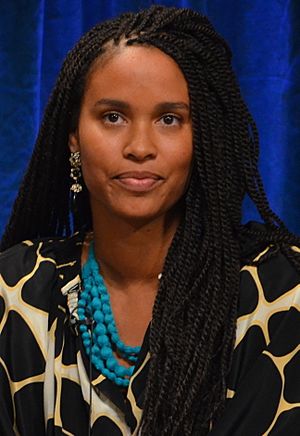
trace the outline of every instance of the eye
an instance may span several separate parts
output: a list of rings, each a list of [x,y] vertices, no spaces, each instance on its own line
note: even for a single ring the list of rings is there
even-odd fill
[[[103,118],[106,123],[115,124],[121,124],[126,121],[125,120],[119,113],[115,112],[110,112],[103,115]]]
[[[166,114],[160,118],[160,122],[162,122],[162,124],[170,126],[177,125],[179,125],[181,121],[181,117],[177,115],[171,114]]]

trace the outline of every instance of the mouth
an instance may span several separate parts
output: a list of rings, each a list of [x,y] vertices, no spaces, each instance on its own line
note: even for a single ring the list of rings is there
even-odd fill
[[[140,193],[151,191],[162,183],[164,179],[159,175],[155,173],[142,171],[144,172],[125,172],[118,175],[113,178],[117,184],[130,191],[137,192],[142,192]]]

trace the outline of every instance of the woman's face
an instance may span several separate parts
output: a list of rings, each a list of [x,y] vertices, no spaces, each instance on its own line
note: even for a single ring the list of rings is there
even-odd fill
[[[187,83],[180,69],[173,59],[155,47],[126,46],[104,62],[96,64],[88,77],[76,131],[70,134],[70,151],[80,151],[83,177],[89,192],[92,210],[102,211],[130,220],[151,220],[165,214],[175,205],[182,196],[188,183],[193,151],[192,140],[192,127]]]

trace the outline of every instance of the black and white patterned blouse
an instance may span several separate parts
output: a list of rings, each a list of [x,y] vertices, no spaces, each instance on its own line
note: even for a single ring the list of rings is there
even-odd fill
[[[57,240],[26,241],[0,254],[0,436],[66,435],[87,436],[90,419],[94,435],[137,435],[142,412],[142,406],[150,356],[148,350],[148,330],[145,336],[141,351],[128,390],[124,391],[90,366],[76,329],[70,325],[70,310],[80,286],[82,234],[77,234],[70,238]],[[228,384],[228,399],[223,417],[210,433],[216,436],[300,435],[300,276],[280,252],[258,267],[242,266],[239,310],[234,358]]]

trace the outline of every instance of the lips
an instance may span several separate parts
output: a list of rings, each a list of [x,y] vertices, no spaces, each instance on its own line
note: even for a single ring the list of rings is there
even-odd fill
[[[115,176],[115,178],[120,179],[130,178],[139,179],[148,179],[150,178],[156,180],[162,179],[163,178],[159,175],[155,173],[144,171],[132,171],[130,172],[125,172]]]
[[[131,191],[138,192],[145,192],[149,191],[153,189],[160,184],[164,179],[158,174],[146,171],[132,171],[130,172],[125,172],[118,175],[114,177],[115,181],[124,188]]]

